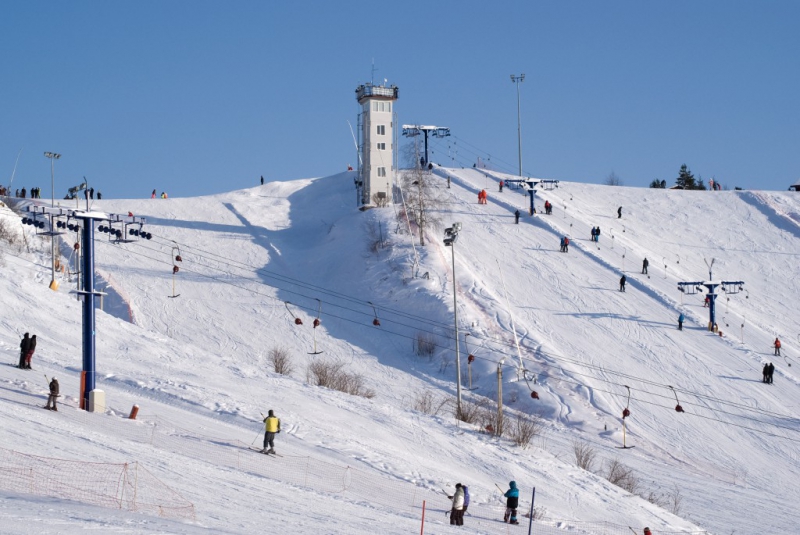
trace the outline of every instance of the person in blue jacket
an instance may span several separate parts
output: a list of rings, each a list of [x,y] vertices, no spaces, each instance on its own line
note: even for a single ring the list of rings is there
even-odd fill
[[[682,331],[682,327],[685,320],[685,317],[683,313],[680,313],[678,320],[678,329]]]
[[[519,524],[517,517],[517,509],[519,501],[519,491],[515,481],[511,481],[509,484],[510,489],[503,494],[507,498],[506,511],[504,517],[504,522],[512,524]]]

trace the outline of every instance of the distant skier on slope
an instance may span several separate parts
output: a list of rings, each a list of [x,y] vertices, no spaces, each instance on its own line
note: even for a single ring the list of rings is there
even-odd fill
[[[625,292],[625,287],[627,279],[624,273],[620,280],[620,292]]]
[[[25,357],[25,369],[31,369],[31,360],[36,348],[37,342],[37,335],[33,335],[30,340],[28,350]]]
[[[598,242],[599,244],[599,238],[601,234],[601,231],[599,226],[597,226],[595,232],[595,242]]]
[[[652,535],[652,533],[649,527],[645,527],[644,530],[643,535]]]
[[[509,484],[509,490],[504,493],[504,497],[506,497],[506,510],[504,516],[504,522],[512,524],[519,524],[517,517],[517,511],[519,500],[519,491],[515,481],[511,481]]]
[[[767,382],[771,384],[773,383],[773,379],[774,371],[775,368],[773,363],[769,363],[768,378]]]
[[[678,321],[678,329],[681,330],[682,330],[683,324],[685,320],[685,317],[683,313],[682,312],[679,314]]]
[[[503,192],[504,182],[502,179],[499,183],[499,192]]]
[[[768,383],[769,375],[769,364],[765,364],[763,369],[762,372],[763,376],[762,381],[764,383]]]
[[[262,421],[265,425],[265,433],[262,453],[268,453],[275,454],[274,443],[275,434],[280,433],[280,419],[274,416],[274,411],[269,409],[268,416]]]
[[[47,403],[44,408],[53,411],[58,411],[56,403],[57,398],[59,395],[59,384],[56,378],[53,377],[49,385],[49,391],[50,391]]]
[[[565,236],[564,239],[564,252],[568,253],[568,248],[570,243],[569,238]]]
[[[642,274],[648,274],[648,270],[649,262],[647,258],[644,258],[643,263]]]
[[[618,218],[621,218],[622,216],[622,207],[620,206],[617,211],[618,215]]]
[[[463,521],[465,497],[465,492],[463,487],[460,483],[456,483],[456,491],[453,496],[448,496],[452,501],[452,507],[450,513],[450,524],[459,526],[463,525]]]
[[[519,222],[520,215],[520,211],[518,210],[516,210],[514,214],[515,218],[515,224],[518,224]]]
[[[774,355],[777,356],[781,356],[780,350],[781,348],[781,342],[777,336],[773,345],[775,350]]]

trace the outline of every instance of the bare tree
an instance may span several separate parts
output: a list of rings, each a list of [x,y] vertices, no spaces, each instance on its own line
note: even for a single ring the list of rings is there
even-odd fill
[[[591,472],[596,458],[596,451],[589,443],[576,440],[572,444],[576,465],[582,469]]]
[[[441,220],[437,213],[443,203],[441,191],[436,185],[436,180],[431,171],[417,164],[399,173],[401,186],[403,190],[405,202],[404,210],[406,214],[397,214],[401,218],[407,215],[410,221],[418,227],[419,233],[420,245],[425,246],[425,232],[427,228],[438,228],[441,224]],[[419,151],[415,150],[415,160],[419,161]]]
[[[604,185],[615,186],[623,186],[624,184],[621,178],[613,171],[605,178]]]
[[[275,372],[284,375],[290,375],[294,370],[294,368],[291,357],[287,349],[283,348],[272,348],[268,354],[268,358]]]

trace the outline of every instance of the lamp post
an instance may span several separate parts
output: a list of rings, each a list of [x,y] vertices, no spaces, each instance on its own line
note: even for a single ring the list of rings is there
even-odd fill
[[[458,237],[458,234],[461,229],[461,223],[455,223],[450,227],[445,230],[445,235],[444,242],[445,246],[451,247],[451,251],[453,275],[454,311],[454,324],[455,332],[456,354],[457,390],[457,418],[460,418],[462,411],[461,379],[460,368],[459,339],[457,313],[457,299],[455,273],[454,245]]]
[[[44,156],[50,159],[51,163],[51,208],[54,208],[54,160],[61,158],[60,154],[52,152],[44,152]],[[50,289],[57,290],[57,284],[55,280],[55,235],[51,234],[51,278]],[[49,231],[53,232],[52,227]],[[52,217],[51,222],[52,224]]]
[[[502,436],[503,430],[503,414],[502,401],[503,397],[502,390],[502,367],[506,358],[504,357],[498,362],[497,369],[497,378],[498,384],[497,389],[498,391],[497,398],[498,410],[497,417],[496,436]]]
[[[518,76],[512,75],[510,76],[512,83],[516,84],[517,93],[518,115],[518,149],[519,171],[519,176],[522,177],[521,143],[521,126],[520,103],[520,99],[519,84],[524,81],[525,76],[524,72]]]

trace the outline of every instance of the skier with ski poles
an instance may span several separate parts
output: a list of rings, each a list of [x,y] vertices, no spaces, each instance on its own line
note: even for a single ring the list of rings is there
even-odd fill
[[[450,524],[459,526],[463,525],[463,517],[465,510],[465,491],[461,483],[456,483],[456,491],[453,496],[448,496],[452,501],[452,507],[450,513]]]
[[[777,336],[773,345],[775,350],[774,355],[777,356],[781,356],[780,350],[781,348],[781,342]]]
[[[59,397],[59,384],[56,378],[57,377],[53,377],[49,384],[49,391],[50,391],[47,403],[44,408],[53,411],[58,411],[56,403],[57,397]],[[45,376],[46,380],[47,378],[46,374]]]
[[[681,312],[678,318],[678,329],[681,330],[682,330],[683,324],[685,320],[685,317],[683,313]]]
[[[262,421],[265,425],[265,432],[262,453],[272,454],[276,454],[274,447],[274,439],[276,434],[280,432],[280,419],[274,416],[274,411],[269,409],[268,416]]]
[[[504,523],[519,524],[517,517],[517,511],[519,500],[519,491],[515,481],[511,481],[509,484],[509,490],[503,494],[506,499],[506,510],[504,516]]]

